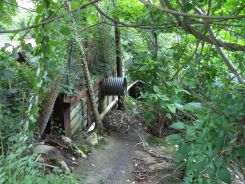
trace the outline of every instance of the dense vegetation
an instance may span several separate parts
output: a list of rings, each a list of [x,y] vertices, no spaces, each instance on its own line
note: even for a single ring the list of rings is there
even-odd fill
[[[101,49],[110,48],[109,55],[104,56],[104,60],[109,60],[111,64],[116,53],[110,50],[116,46],[110,46],[111,41],[105,42],[101,40],[113,40],[115,26],[121,29],[121,37],[122,57],[125,63],[127,74],[131,81],[138,80],[144,81],[144,86],[140,97],[142,105],[147,109],[144,120],[153,134],[162,137],[167,136],[167,140],[172,144],[178,145],[178,150],[175,156],[176,162],[181,165],[185,173],[184,183],[230,183],[235,174],[244,182],[245,178],[244,166],[245,162],[245,102],[244,73],[245,65],[244,44],[245,13],[244,2],[239,0],[193,0],[189,1],[183,0],[170,1],[118,0],[89,1],[75,0],[69,2],[50,0],[39,1],[33,0],[34,8],[21,21],[15,22],[19,9],[15,0],[0,2],[0,36],[19,42],[15,47],[10,44],[1,45],[0,54],[0,152],[0,183],[15,183],[20,180],[24,183],[56,183],[59,176],[59,183],[72,183],[78,182],[69,174],[60,173],[44,175],[34,161],[36,155],[30,155],[41,104],[59,77],[68,73],[65,60],[67,51],[70,40],[76,42],[81,60],[81,64],[85,62],[87,49],[85,43],[90,40],[96,40],[97,47]],[[28,59],[24,62],[17,62],[19,50],[24,51]],[[62,85],[63,90],[72,91],[73,85]],[[33,38],[35,45],[26,42],[26,38]],[[76,81],[78,76],[71,76],[71,80]],[[92,72],[92,80],[96,73],[96,69]],[[102,64],[98,68],[109,67]]]

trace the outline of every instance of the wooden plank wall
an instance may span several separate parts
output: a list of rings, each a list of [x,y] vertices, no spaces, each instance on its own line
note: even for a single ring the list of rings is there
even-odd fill
[[[93,118],[90,100],[89,99],[87,91],[83,88],[78,95],[74,97],[64,97],[64,103],[69,103],[70,105],[69,118],[66,123],[66,124],[70,125],[66,128],[65,133],[66,131],[66,136],[72,137],[73,136],[78,132],[85,128],[88,124],[91,124],[93,120],[92,118]],[[96,102],[100,110],[100,112],[103,112],[108,105],[115,99],[115,96],[107,96],[103,97],[103,102],[102,100],[99,87],[102,80],[100,80],[94,83],[94,90]],[[110,76],[115,76],[115,69],[111,74]]]

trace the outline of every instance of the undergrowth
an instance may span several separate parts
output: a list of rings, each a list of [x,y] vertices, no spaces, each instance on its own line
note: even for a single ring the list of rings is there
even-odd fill
[[[3,151],[0,157],[0,184],[52,184],[76,184],[81,183],[70,173],[66,173],[59,169],[55,169],[51,172],[45,173],[45,166],[41,163],[35,162],[35,161],[39,154],[32,152],[33,148],[32,144],[27,145],[26,143],[28,138],[25,136],[20,136],[18,142],[12,144],[8,144],[8,148],[6,152]]]

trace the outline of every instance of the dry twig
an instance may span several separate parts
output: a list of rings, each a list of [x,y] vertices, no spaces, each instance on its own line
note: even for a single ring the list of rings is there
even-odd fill
[[[162,154],[161,152],[154,147],[150,146],[145,139],[145,137],[137,131],[135,131],[139,137],[141,141],[141,143],[145,151],[146,151],[152,156],[158,158],[162,158],[168,161],[173,160],[173,158]]]

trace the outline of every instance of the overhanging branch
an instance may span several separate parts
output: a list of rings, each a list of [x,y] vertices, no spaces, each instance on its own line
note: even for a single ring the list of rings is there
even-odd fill
[[[155,10],[159,11],[172,14],[174,15],[186,17],[199,18],[209,20],[221,20],[238,19],[244,19],[245,17],[245,15],[228,16],[210,16],[194,14],[190,14],[182,12],[179,12],[169,8],[168,9],[161,7],[158,6],[147,1],[143,0],[138,0],[141,2],[145,5],[152,8],[157,9]]]
[[[196,39],[199,39],[207,43],[213,44],[214,45],[218,47],[222,47],[226,49],[226,50],[235,51],[245,51],[245,46],[233,43],[229,43],[223,42],[221,41],[206,35],[199,32],[197,32],[195,28],[189,24],[184,22],[180,19],[180,15],[177,15],[175,14],[173,15],[178,23],[184,30],[190,34],[194,35]],[[169,2],[168,0],[160,0],[162,5],[164,3],[167,7],[169,9],[173,10],[173,8]],[[207,22],[203,24],[209,23],[210,22],[206,21]]]
[[[114,23],[114,22],[118,23],[118,26],[121,27],[129,27],[133,28],[148,29],[165,28],[180,27],[179,23],[177,22],[171,22],[163,24],[154,25],[149,24],[145,25],[139,24],[131,24],[119,21],[114,19],[105,13],[95,4],[94,5],[94,6],[100,15],[104,17]],[[224,23],[210,22],[210,24],[218,26],[228,26],[241,27],[245,27],[245,26],[240,25],[228,24]],[[196,20],[192,22],[185,22],[186,24],[195,25],[200,25],[207,24],[203,21],[196,21]],[[108,24],[113,26],[115,24],[112,24],[105,22],[105,24]]]
[[[0,34],[7,33],[15,33],[23,31],[30,29],[32,29],[43,25],[48,24],[52,22],[56,21],[63,18],[66,15],[64,14],[53,18],[51,18],[49,19],[34,25],[18,29],[8,30],[0,30]],[[100,1],[101,0],[94,0],[90,2],[80,6],[80,7],[74,10],[72,10],[68,13],[74,13],[80,9],[84,9],[93,4]]]

